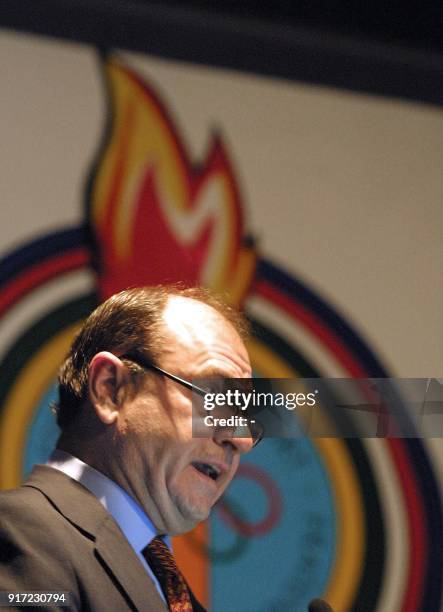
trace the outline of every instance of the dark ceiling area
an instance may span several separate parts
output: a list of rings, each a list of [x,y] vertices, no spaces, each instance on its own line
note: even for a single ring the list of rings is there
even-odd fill
[[[335,0],[303,0],[299,1],[271,0],[258,1],[248,0],[134,0],[139,3],[176,7],[207,11],[224,17],[239,18],[288,26],[306,27],[312,30],[318,30],[332,34],[341,34],[348,37],[361,38],[375,42],[398,45],[433,52],[443,52],[443,1],[427,0],[413,4],[402,1],[358,1],[339,2]]]
[[[335,0],[265,1],[197,0],[1,0],[0,26],[22,32],[28,32],[92,45],[103,54],[115,49],[130,50],[164,58],[213,66],[278,78],[288,79],[379,95],[404,98],[439,105],[443,105],[443,3],[439,0],[428,0],[414,6],[397,1],[339,2]]]

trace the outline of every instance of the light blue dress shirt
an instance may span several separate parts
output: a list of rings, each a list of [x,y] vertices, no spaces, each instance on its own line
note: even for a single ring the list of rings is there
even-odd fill
[[[165,603],[165,598],[159,583],[142,554],[142,551],[152,539],[158,535],[150,519],[139,506],[120,486],[103,474],[72,455],[63,451],[55,449],[47,462],[47,465],[60,471],[81,484],[92,493],[112,516],[131,546],[139,557],[140,561],[156,586],[159,593]],[[164,540],[170,549],[171,547],[170,539],[165,536]]]

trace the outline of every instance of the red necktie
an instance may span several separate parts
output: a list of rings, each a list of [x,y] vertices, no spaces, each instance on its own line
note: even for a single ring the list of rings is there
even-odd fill
[[[193,612],[193,608],[190,591],[184,578],[177,566],[173,557],[168,547],[160,537],[156,537],[143,549],[142,553],[158,580],[169,606],[170,612]]]

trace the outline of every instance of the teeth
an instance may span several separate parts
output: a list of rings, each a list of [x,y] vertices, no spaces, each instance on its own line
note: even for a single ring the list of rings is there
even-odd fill
[[[216,469],[212,466],[208,464],[204,463],[200,463],[194,462],[192,465],[199,471],[204,474],[208,476],[212,479],[215,480],[218,478],[219,474],[218,470]]]

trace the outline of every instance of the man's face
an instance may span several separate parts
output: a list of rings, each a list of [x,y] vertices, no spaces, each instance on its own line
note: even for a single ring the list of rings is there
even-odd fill
[[[237,469],[241,455],[252,448],[252,440],[248,438],[231,438],[229,432],[217,432],[213,438],[192,438],[192,393],[181,385],[158,374],[149,372],[146,384],[133,399],[126,401],[120,415],[118,426],[122,448],[119,454],[126,487],[145,509],[159,531],[173,534],[187,532],[198,522],[207,518],[210,510],[232,479]],[[230,323],[212,308],[193,299],[174,296],[169,298],[163,317],[163,353],[157,365],[170,372],[189,381],[196,377],[217,376],[241,378],[251,376],[251,366],[244,344]]]

